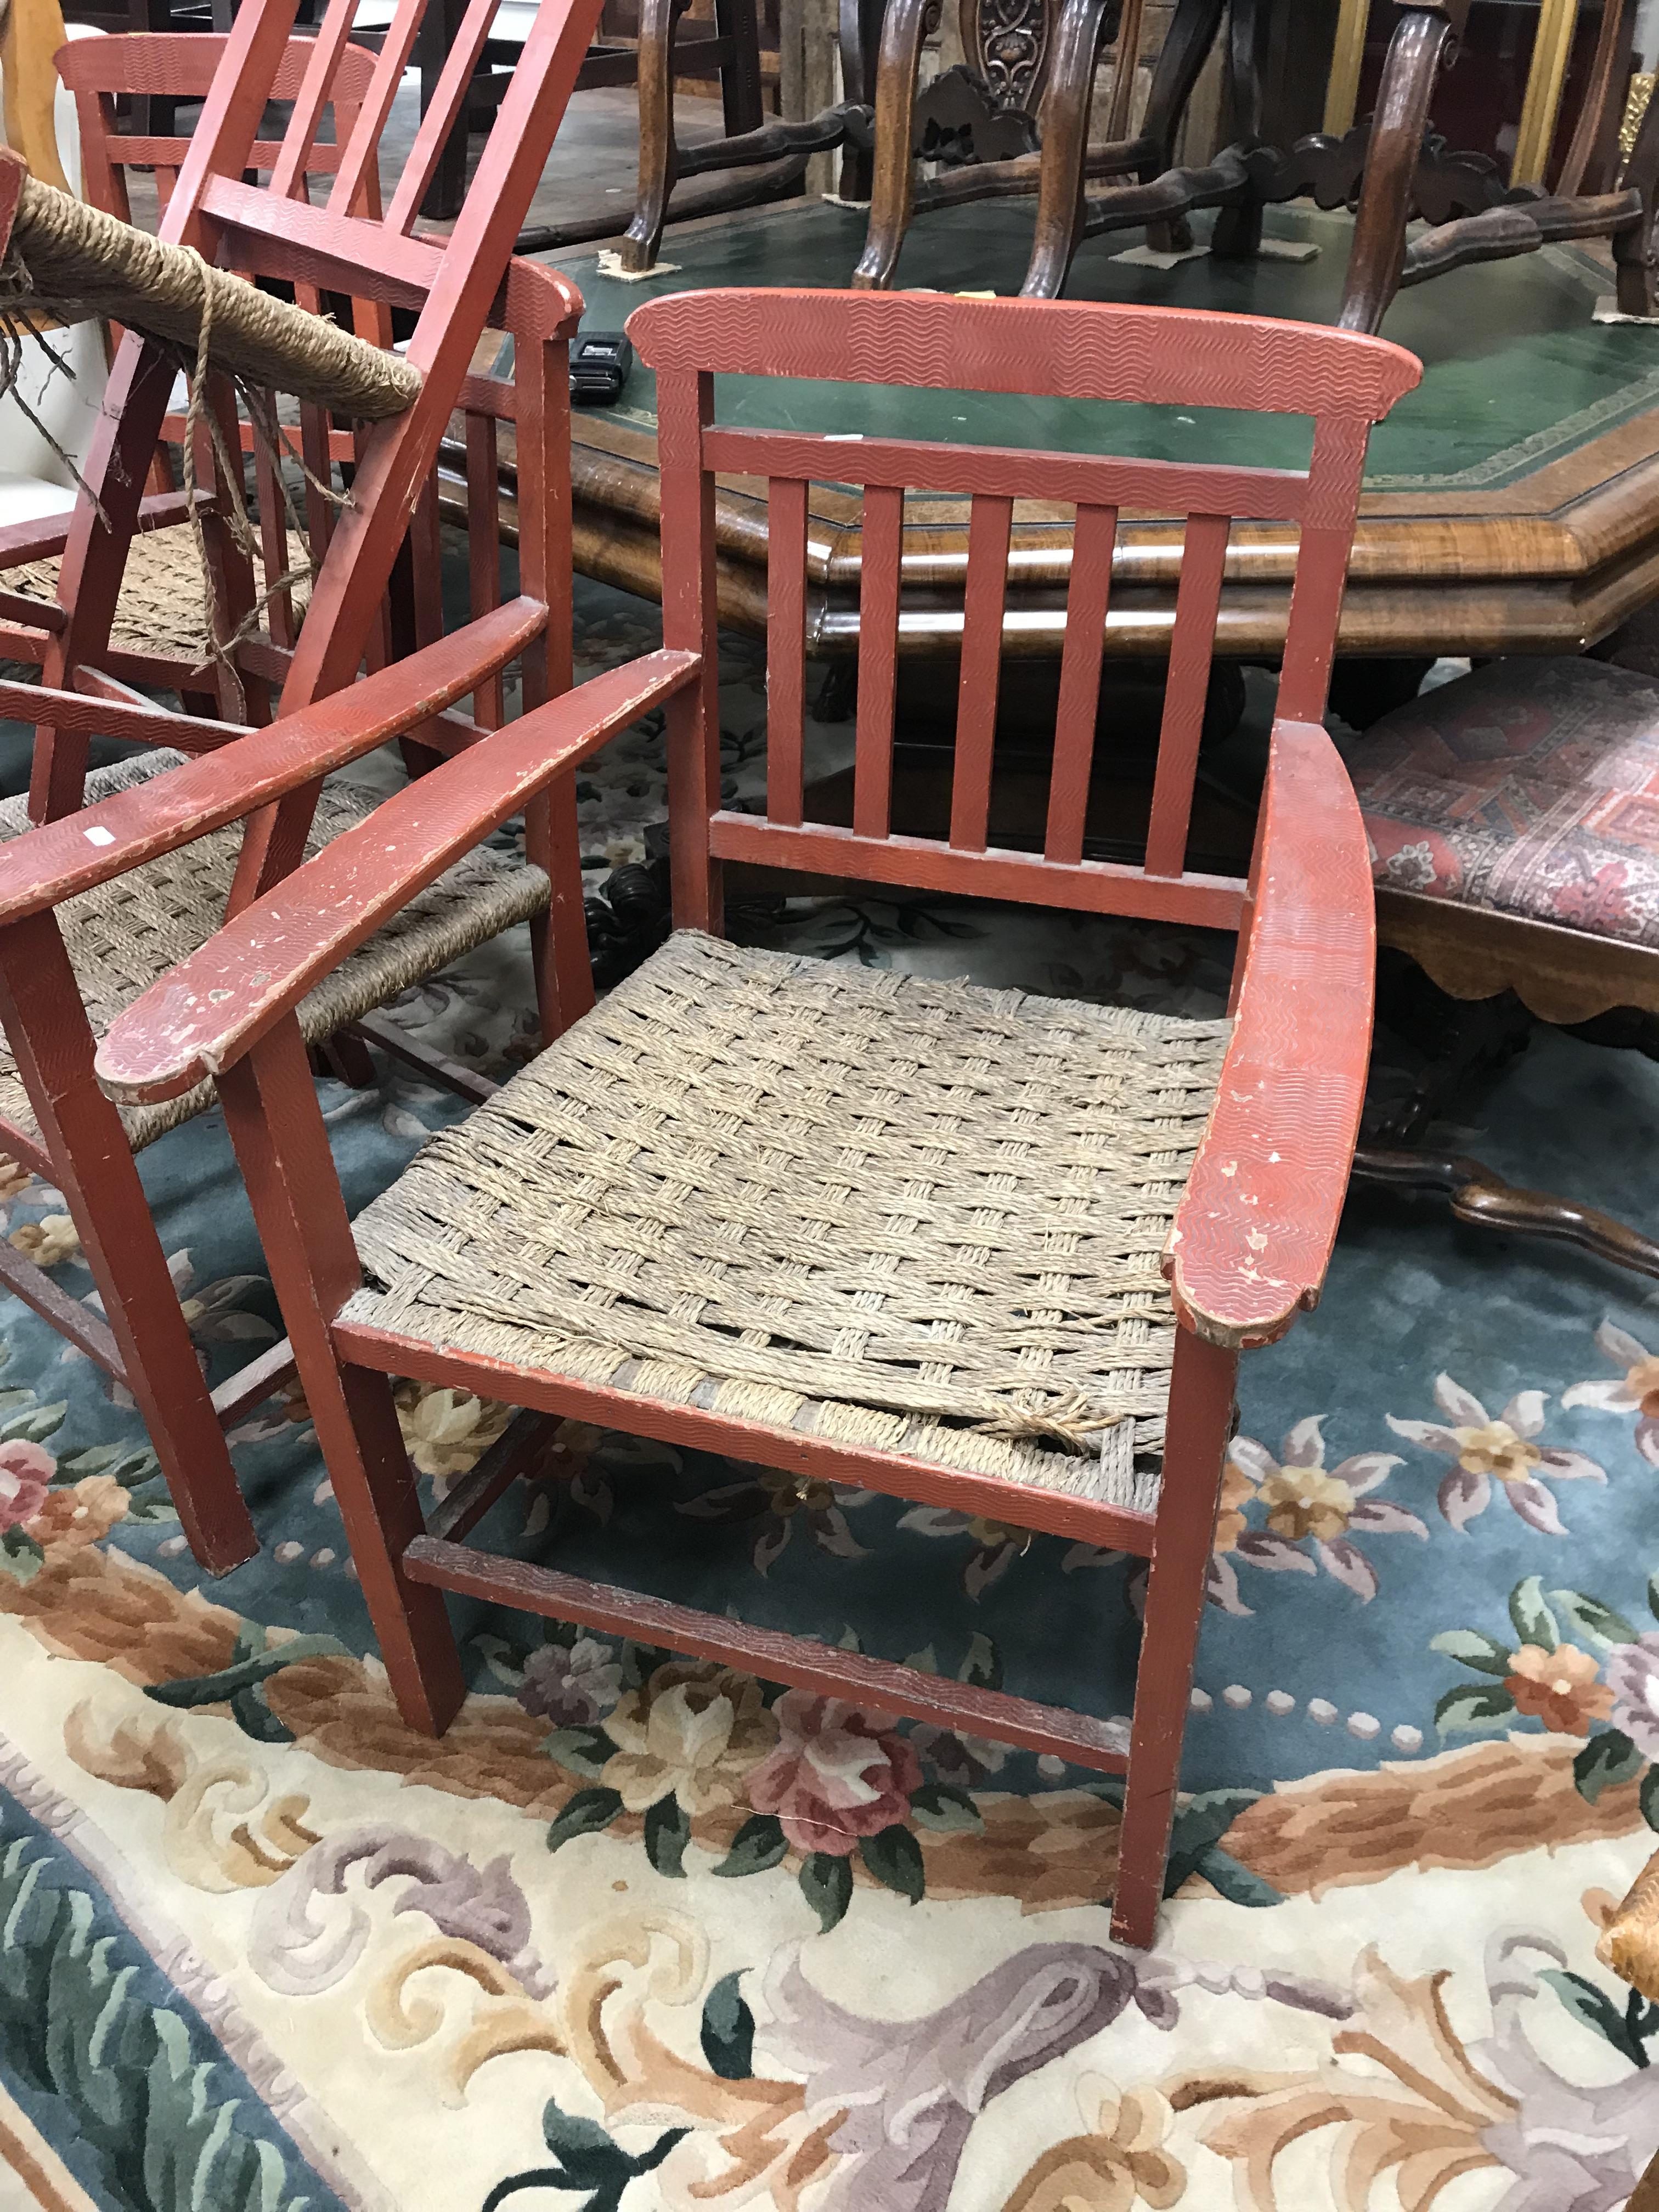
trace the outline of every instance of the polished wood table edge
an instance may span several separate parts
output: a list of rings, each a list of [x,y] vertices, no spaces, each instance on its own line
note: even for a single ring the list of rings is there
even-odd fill
[[[1379,657],[1582,653],[1659,593],[1659,520],[1645,544],[1595,578],[1431,580],[1403,584],[1393,574],[1351,580],[1343,610],[1338,647],[1345,654]],[[573,519],[578,571],[645,599],[659,597],[659,544],[654,526],[578,497]],[[1275,660],[1282,648],[1289,606],[1288,586],[1228,583],[1218,614],[1217,652],[1226,659]],[[1169,582],[1161,588],[1128,586],[1118,591],[1106,647],[1111,658],[1163,658],[1173,623],[1176,591]],[[1005,623],[1005,647],[1011,657],[1057,658],[1065,631],[1063,586],[1037,595],[1011,589]],[[741,559],[722,549],[717,565],[721,623],[757,638],[766,635],[766,572],[763,561]],[[951,653],[960,641],[962,606],[939,593],[927,596],[938,604],[907,605],[899,637],[902,653]],[[808,611],[809,648],[816,655],[854,654],[859,639],[856,592],[817,592]],[[502,498],[504,532],[516,534],[516,514],[510,495]]]
[[[1462,576],[1586,575],[1646,538],[1659,507],[1659,410],[1651,410],[1501,492],[1458,495],[1366,492],[1354,551],[1356,574],[1379,558],[1394,572],[1402,556],[1383,538],[1403,527],[1414,534],[1409,554],[1413,574],[1431,558],[1437,575]],[[577,495],[619,504],[642,520],[656,520],[654,439],[635,428],[578,418],[573,432]],[[765,501],[753,479],[720,478],[720,542],[736,553],[750,545],[756,560],[764,560]],[[860,500],[856,492],[830,485],[813,486],[808,519],[841,538],[840,556],[856,564]],[[967,501],[923,497],[908,501],[906,513],[917,527],[934,525],[958,554],[966,550],[966,527],[946,521],[951,512],[965,515]],[[1179,544],[1179,525],[1150,516],[1127,524],[1124,550]],[[1016,529],[1041,530],[1047,517],[1037,503],[1020,503]],[[1235,544],[1265,542],[1275,535],[1271,526],[1243,526],[1235,531]],[[1057,507],[1051,511],[1057,547],[1070,542]]]
[[[1582,652],[1659,592],[1659,410],[1648,410],[1504,488],[1478,492],[1370,492],[1363,498],[1340,638],[1342,652],[1365,655]],[[582,572],[647,598],[659,597],[659,500],[654,435],[634,422],[583,410],[572,422],[577,565]],[[918,497],[908,505],[903,565],[907,596],[902,651],[949,653],[960,632],[966,501]],[[1282,645],[1294,554],[1293,533],[1270,525],[1239,525],[1235,530],[1218,620],[1218,650],[1229,658],[1272,658]],[[1016,510],[1006,640],[1009,653],[1049,657],[1060,651],[1072,537],[1067,510],[1030,503]],[[1109,653],[1162,657],[1171,626],[1182,541],[1179,521],[1152,515],[1127,518],[1119,539]],[[815,652],[855,652],[862,501],[855,489],[814,484],[809,501],[809,627]],[[716,479],[722,619],[754,635],[764,633],[767,512],[763,487],[754,479]],[[512,424],[501,423],[504,529],[514,533]]]

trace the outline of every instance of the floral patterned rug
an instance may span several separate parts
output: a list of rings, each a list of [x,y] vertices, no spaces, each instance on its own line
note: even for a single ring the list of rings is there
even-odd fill
[[[1182,2212],[1616,2212],[1659,2144],[1659,2017],[1596,1961],[1601,1916],[1646,1861],[1659,1818],[1659,1303],[1591,1261],[1380,1203],[1352,1209],[1323,1304],[1280,1346],[1248,1358],[1217,1538],[1164,1918],[1149,1955],[1109,1943],[1116,1792],[1058,1764],[653,1651],[474,1607],[458,1611],[477,1693],[441,1742],[400,1724],[379,1667],[302,1399],[294,1389],[246,1418],[234,1444],[265,1542],[258,1559],[216,1584],[191,1565],[131,1405],[22,1308],[0,1304],[0,2203],[155,2212],[491,2211]],[[959,1675],[1113,1713],[1127,1711],[1138,1578],[1121,1556],[567,1425],[544,1479],[507,1494],[483,1538]],[[875,903],[737,915],[766,941],[1038,989],[1211,1012],[1225,981],[1218,943],[1077,919]],[[1510,1175],[1647,1218],[1659,1069],[1556,1036],[1509,1067],[1457,1139]],[[221,1120],[211,1115],[147,1152],[143,1169],[203,1360],[216,1380],[272,1336],[276,1313]],[[523,947],[507,942],[405,999],[397,1018],[487,1070],[521,1054],[528,1029]],[[324,1088],[351,1202],[383,1188],[453,1103],[386,1063],[376,1089]],[[622,738],[580,790],[593,875],[643,854],[661,808],[660,732]],[[408,1386],[402,1412],[416,1464],[440,1492],[500,1430],[496,1409]],[[60,1196],[15,1172],[0,1182],[5,1234],[82,1297],[91,1288]],[[762,670],[737,643],[721,690],[731,791],[750,792],[764,749]],[[580,599],[586,668],[650,644],[650,610],[593,586]],[[813,742],[831,766],[847,732],[826,724]]]

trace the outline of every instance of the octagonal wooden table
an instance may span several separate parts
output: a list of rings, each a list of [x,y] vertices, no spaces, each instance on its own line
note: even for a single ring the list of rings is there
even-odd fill
[[[1340,641],[1348,655],[1400,656],[1582,650],[1659,592],[1659,328],[1593,322],[1597,298],[1612,292],[1611,270],[1589,249],[1552,246],[1532,257],[1468,270],[1401,295],[1383,332],[1424,358],[1425,380],[1374,435]],[[775,425],[1079,450],[1104,442],[1147,456],[1305,466],[1309,430],[1304,417],[1248,418],[842,386],[771,384],[766,419]],[[845,283],[863,241],[863,216],[826,203],[800,203],[675,230],[665,264],[639,285],[601,276],[592,252],[560,259],[587,298],[586,329],[617,330],[641,300],[695,285]],[[1122,237],[1087,242],[1076,258],[1071,295],[1334,319],[1351,230],[1347,218],[1298,208],[1269,210],[1269,234],[1316,255],[1233,264],[1200,258],[1165,270],[1124,262]],[[577,565],[586,573],[652,597],[659,592],[653,391],[641,368],[616,407],[576,411],[575,482]],[[933,216],[912,228],[899,276],[907,285],[954,290],[1017,289],[1029,246],[1030,206],[994,201]],[[907,505],[902,652],[949,653],[960,637],[967,501],[914,498]],[[1161,658],[1171,627],[1182,551],[1179,526],[1152,515],[1125,519],[1118,540],[1107,650],[1116,656]],[[1006,652],[1044,658],[1059,653],[1070,556],[1070,512],[1024,503],[1017,510],[1005,625]],[[1284,637],[1294,543],[1289,528],[1240,525],[1233,535],[1218,626],[1218,651],[1239,659],[1276,658]],[[811,495],[809,650],[822,656],[857,648],[860,502],[855,489],[824,483]],[[731,478],[719,487],[721,612],[738,629],[763,630],[767,522],[764,485]],[[716,391],[720,419],[759,422],[755,392],[734,378]],[[503,438],[504,522],[512,526],[511,441]]]

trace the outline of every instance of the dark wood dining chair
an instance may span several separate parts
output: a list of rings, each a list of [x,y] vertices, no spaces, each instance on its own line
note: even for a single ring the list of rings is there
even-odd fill
[[[665,648],[592,681],[421,779],[231,921],[111,1026],[97,1067],[111,1099],[155,1104],[216,1079],[392,1684],[410,1723],[441,1731],[464,1694],[444,1590],[484,1595],[1127,1776],[1112,1925],[1126,1942],[1151,1942],[1160,1895],[1238,1353],[1279,1337],[1319,1295],[1346,1187],[1365,1078],[1375,959],[1369,865],[1352,787],[1321,722],[1369,429],[1419,377],[1414,358],[1376,339],[1238,317],[1070,304],[742,289],[671,296],[636,311],[629,331],[659,381]],[[554,1416],[578,1419],[1151,1557],[1141,1656],[1128,1728],[477,1550],[462,1542]],[[659,700],[669,713],[675,935],[633,975],[349,1222],[295,1018],[305,994],[459,856]],[[726,862],[1231,930],[1239,944],[1231,1016],[1206,1023],[744,950],[720,935]],[[1313,454],[1306,473],[717,427],[713,380],[733,374],[1311,414]],[[1190,870],[1187,839],[1219,587],[1233,519],[1295,523],[1299,556],[1267,795],[1249,879]],[[1082,839],[1117,514],[1124,507],[1186,515],[1187,538],[1150,831],[1140,865],[1085,860]],[[907,489],[972,496],[954,784],[948,839],[890,832],[901,543]],[[1076,503],[1078,520],[1047,831],[1041,852],[989,847],[1002,608],[1012,514],[1023,497]],[[803,728],[806,492],[826,472],[866,487],[862,628],[853,826],[805,819]],[[718,472],[769,482],[769,761],[764,815],[723,811],[719,791],[714,483]],[[453,1384],[526,1410],[427,1524],[395,1419],[392,1376]],[[574,857],[564,858],[554,896],[580,913]],[[186,806],[150,834],[186,844]],[[0,854],[0,921],[20,897]]]
[[[1339,318],[1342,327],[1376,332],[1399,289],[1478,263],[1536,252],[1548,242],[1604,238],[1610,245],[1620,311],[1647,319],[1659,313],[1659,103],[1650,107],[1629,154],[1607,168],[1606,153],[1626,97],[1618,57],[1626,54],[1638,0],[1607,0],[1576,130],[1553,167],[1554,181],[1511,176],[1492,161],[1449,149],[1429,128],[1438,75],[1456,52],[1470,0],[1401,0],[1372,114],[1339,135],[1313,134],[1279,148],[1261,136],[1268,46],[1285,32],[1273,0],[1177,0],[1154,75],[1146,116],[1133,145],[1113,149],[1090,146],[1087,130],[1096,67],[1106,41],[1113,0],[1063,0],[1045,101],[1036,242],[1022,289],[1027,296],[1055,297],[1064,287],[1075,252],[1085,238],[1152,225],[1159,246],[1190,246],[1189,216],[1203,209],[1216,211],[1209,250],[1218,258],[1250,258],[1261,250],[1264,208],[1309,198],[1328,210],[1352,204],[1357,213]],[[1173,137],[1211,49],[1225,34],[1233,141],[1200,164],[1173,166]],[[1090,191],[1091,177],[1133,169],[1138,179]]]

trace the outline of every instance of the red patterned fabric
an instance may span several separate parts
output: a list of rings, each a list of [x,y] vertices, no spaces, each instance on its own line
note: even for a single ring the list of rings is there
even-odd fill
[[[1504,659],[1426,694],[1372,726],[1348,756],[1371,845],[1376,883],[1629,940],[1659,945],[1659,684],[1645,675],[1582,659]]]

